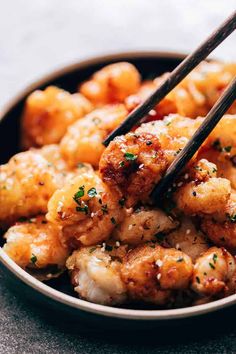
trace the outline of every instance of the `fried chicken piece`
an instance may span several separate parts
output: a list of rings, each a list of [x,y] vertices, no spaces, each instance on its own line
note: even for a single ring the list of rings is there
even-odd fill
[[[77,163],[82,162],[90,163],[94,166],[98,166],[100,158],[105,148],[102,141],[124,120],[127,115],[127,111],[123,104],[117,104],[115,105],[109,105],[102,107],[104,108],[97,109],[92,112],[69,127],[67,132],[61,142],[61,154],[70,166],[76,166]]]
[[[63,234],[68,243],[75,248],[79,245],[93,245],[108,239],[115,227],[124,218],[126,211],[119,203],[119,199],[117,195],[111,191],[107,185],[102,182],[98,175],[94,172],[90,171],[81,174],[73,179],[61,189],[57,190],[53,195],[48,204],[48,210],[47,219],[53,222],[60,223],[63,227]]]
[[[92,102],[96,106],[117,102],[123,102],[126,97],[134,93],[139,89],[140,85],[140,75],[136,68],[132,64],[125,62],[118,62],[120,63],[111,64],[104,67],[98,71],[93,75],[91,79],[83,83],[80,87],[80,92]]]
[[[44,90],[37,90],[29,95],[26,101],[22,118],[22,144],[25,149],[34,146],[42,146],[48,144],[58,143],[66,132],[68,126],[75,122],[93,109],[92,104],[81,94],[71,94],[68,92],[53,86],[49,86]]]
[[[197,259],[194,268],[192,280],[192,287],[194,291],[201,295],[207,296],[222,295],[229,290],[228,283],[231,288],[232,284],[231,281],[234,275],[236,270],[236,266],[235,261],[233,256],[223,248],[211,247],[201,256]]]
[[[126,206],[130,207],[139,201],[146,202],[149,200],[149,196],[155,184],[159,181],[167,167],[167,159],[160,145],[158,138],[154,135],[150,133],[142,133],[138,134],[134,133],[129,133],[124,136],[119,136],[112,141],[104,152],[99,163],[99,168],[103,181],[109,185],[114,191],[118,191],[125,200]]]
[[[23,222],[19,222],[8,229],[4,236],[6,242],[3,248],[6,253],[21,267],[28,270],[30,272],[35,276],[45,280],[59,275],[65,268],[65,264],[66,260],[69,255],[69,249],[63,242],[61,231],[60,227],[47,222],[44,216],[37,216],[36,218],[32,218]]]
[[[121,269],[121,276],[127,288],[129,298],[136,301],[140,301],[152,303],[158,305],[164,305],[171,301],[172,297],[172,290],[182,290],[187,288],[191,279],[193,268],[191,258],[182,252],[175,249],[166,249],[160,246],[150,243],[138,247],[128,253],[124,259]]]

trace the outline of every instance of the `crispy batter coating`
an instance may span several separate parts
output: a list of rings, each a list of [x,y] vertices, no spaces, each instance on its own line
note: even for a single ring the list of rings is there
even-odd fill
[[[183,217],[181,221],[180,227],[175,230],[171,232],[165,237],[165,241],[172,247],[182,251],[190,257],[193,261],[209,248],[209,242],[201,231],[197,229],[191,220],[187,217]]]
[[[21,217],[28,217],[36,215],[40,213],[46,213],[47,209],[47,202],[56,189],[62,187],[66,179],[66,175],[64,172],[60,171],[51,163],[35,150],[20,153],[12,157],[8,163],[0,166],[0,223],[2,226],[11,224]]]
[[[206,217],[202,218],[201,223],[201,227],[203,231],[209,238],[212,242],[218,246],[222,246],[235,253],[236,251],[236,201],[233,200],[233,196],[232,195],[226,206],[222,206],[222,208],[218,210],[216,214]]]
[[[34,146],[42,146],[48,144],[58,143],[66,132],[67,127],[82,117],[93,109],[92,104],[81,94],[71,94],[68,92],[53,86],[49,86],[44,90],[37,90],[30,94],[26,101],[22,119],[22,144],[25,149]]]
[[[62,155],[70,166],[74,166],[79,162],[88,162],[95,166],[98,166],[100,158],[105,148],[102,143],[106,136],[118,126],[125,118],[128,113],[123,104],[117,104],[115,105],[108,105],[102,108],[95,110],[77,122],[70,126],[61,143],[61,151]]]
[[[80,92],[92,102],[97,106],[109,103],[119,102],[123,102],[126,97],[134,93],[139,89],[140,85],[140,75],[136,68],[132,64],[125,62],[120,62],[114,64],[108,65],[103,68],[95,73],[90,80],[83,83],[80,87]]]
[[[124,303],[126,300],[126,287],[120,276],[121,258],[114,255],[112,256],[104,249],[100,247],[85,247],[73,252],[67,261],[67,268],[69,269],[74,289],[78,294],[82,298],[89,301],[105,305],[115,305]]]
[[[53,276],[52,272],[54,266],[54,275],[64,269],[66,260],[69,255],[69,248],[62,242],[61,228],[56,225],[47,222],[43,216],[37,216],[39,217],[29,219],[24,222],[19,222],[15,225],[9,228],[4,237],[7,241],[3,248],[6,253],[20,266],[23,268],[27,268],[37,275],[37,271],[44,270],[45,272],[45,279],[49,279]],[[42,277],[42,273],[38,274]]]
[[[153,134],[158,138],[162,148],[165,152],[165,154],[168,160],[168,165],[172,162],[187,143],[202,122],[203,118],[192,119],[181,116],[177,114],[172,114],[164,118],[161,122],[160,120],[142,124],[139,128],[136,129],[135,133],[139,134],[145,132]]]
[[[170,301],[171,301],[172,290],[178,290],[187,288],[192,275],[193,268],[191,259],[182,252],[175,249],[166,249],[151,243],[145,245],[139,246],[133,250],[127,253],[121,268],[121,272],[122,278],[127,287],[129,297],[134,300],[148,302],[158,305],[163,305]]]
[[[133,212],[128,214],[124,219],[115,229],[113,234],[114,238],[124,243],[132,245],[136,245],[150,241],[156,241],[164,234],[169,232],[174,229],[178,226],[178,222],[167,216],[164,212],[159,209],[139,208]]]
[[[63,227],[63,234],[68,243],[76,247],[80,244],[87,245],[92,245],[105,240],[108,238],[118,223],[122,220],[125,215],[125,209],[119,203],[119,199],[116,194],[111,192],[109,188],[104,184],[95,172],[90,171],[81,174],[73,179],[61,189],[57,190],[49,201],[47,219],[53,222],[60,223]]]
[[[219,177],[225,178],[229,180],[231,183],[231,187],[235,189],[236,189],[236,155],[232,154],[228,152],[222,152],[218,151],[212,147],[210,147],[199,152],[198,157],[201,158],[203,157],[210,161],[216,165],[217,175]]]
[[[224,293],[229,291],[228,283],[230,283],[230,288],[232,285],[232,278],[236,270],[236,266],[234,257],[228,252],[223,248],[211,247],[201,256],[197,259],[194,268],[192,280],[192,286],[193,290],[202,295],[209,296],[218,295],[216,294]],[[233,291],[233,289],[230,290]]]
[[[227,179],[213,177],[205,182],[196,183],[195,181],[192,181],[179,188],[175,194],[174,198],[178,208],[187,215],[212,214],[225,207],[229,198],[231,190],[230,183]]]
[[[142,133],[138,134],[134,133],[129,133],[124,136],[117,137],[112,141],[104,152],[100,161],[99,168],[103,181],[109,185],[113,190],[117,190],[126,200],[126,205],[131,206],[140,201],[144,202],[149,200],[149,195],[154,185],[159,181],[167,167],[167,160],[157,137],[150,133]]]

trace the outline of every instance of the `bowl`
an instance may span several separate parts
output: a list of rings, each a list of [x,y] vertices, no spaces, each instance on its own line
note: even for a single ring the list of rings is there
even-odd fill
[[[236,295],[232,295],[226,298],[209,303],[187,308],[171,309],[162,310],[144,309],[118,308],[105,306],[92,303],[76,298],[71,290],[67,274],[46,284],[39,281],[30,275],[14,263],[0,247],[0,267],[5,278],[8,284],[18,291],[25,299],[32,300],[48,311],[53,311],[58,314],[66,314],[67,318],[72,318],[77,321],[82,320],[91,325],[99,326],[101,328],[126,328],[139,329],[143,328],[147,329],[157,325],[165,326],[171,324],[179,324],[179,321],[191,321],[195,318],[203,318],[208,314],[222,316],[222,310],[232,305],[236,304]],[[27,88],[5,106],[0,116],[0,162],[4,163],[14,154],[19,151],[20,121],[21,112],[26,98],[34,89],[42,89],[49,85],[56,85],[72,92],[76,91],[78,84],[86,79],[97,70],[105,65],[119,61],[128,61],[134,64],[142,74],[143,78],[147,78],[154,77],[164,72],[173,70],[181,61],[185,56],[184,54],[160,52],[128,52],[97,57],[67,66],[39,80]]]

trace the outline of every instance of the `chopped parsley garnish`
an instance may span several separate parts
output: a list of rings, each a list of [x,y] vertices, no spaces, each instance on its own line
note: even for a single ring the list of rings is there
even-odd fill
[[[107,251],[112,251],[113,249],[113,247],[109,245],[106,244],[105,249]]]
[[[212,147],[216,150],[220,152],[230,152],[232,148],[232,146],[228,146],[222,147],[219,139],[217,139],[212,143]]]
[[[97,192],[95,187],[91,187],[93,188],[89,189],[87,193],[90,198],[92,198],[96,196],[97,194]]]
[[[18,222],[26,222],[28,220],[27,217],[20,217],[18,220]]]
[[[124,161],[120,161],[119,164],[120,167],[124,167],[125,164]]]
[[[102,204],[101,209],[103,213],[103,214],[107,214],[108,212],[108,207],[106,203],[105,205],[103,205]]]
[[[89,251],[89,253],[93,253],[96,249],[96,247],[92,247]]]
[[[85,167],[85,164],[83,163],[78,163],[77,166],[77,168],[81,168]]]
[[[114,217],[110,217],[112,218],[110,219],[112,223],[112,224],[116,225],[116,221]]]
[[[180,148],[175,152],[175,156],[177,156],[182,150],[182,148]]]
[[[147,245],[152,248],[155,248],[155,245],[151,244]]]
[[[171,121],[168,121],[164,123],[166,124],[164,125],[169,126],[171,123]]]
[[[217,172],[217,168],[214,167],[212,170],[213,173],[216,173]]]
[[[199,285],[200,283],[200,279],[197,275],[196,277],[196,280]]]
[[[215,266],[210,262],[209,261],[209,266],[213,269],[215,269]]]
[[[166,206],[165,205],[164,210],[168,215],[171,214],[171,213],[176,206],[176,203],[172,200],[168,200],[168,202]]]
[[[196,191],[193,191],[192,194],[195,198],[197,194]]]
[[[216,150],[219,151],[223,151],[222,150],[221,144],[219,139],[217,139],[212,143],[212,147]]]
[[[213,254],[213,262],[216,263],[217,258],[217,254]]]
[[[80,203],[79,199],[84,196],[84,187],[85,189],[84,185],[82,186],[80,186],[78,191],[75,193],[73,197],[74,201],[78,204]]]
[[[198,166],[195,166],[194,169],[201,172],[202,170],[202,168]]]
[[[236,214],[232,214],[232,215],[229,214],[227,215],[230,221],[230,222],[235,223],[236,221]]]
[[[33,264],[35,264],[37,262],[37,258],[36,255],[32,254],[31,258],[30,259]]]
[[[233,156],[232,156],[230,160],[231,160],[233,166],[236,167],[236,155],[235,155]]]
[[[152,145],[152,141],[148,140],[147,142],[146,140],[146,145],[148,146]]]
[[[101,123],[101,119],[97,117],[95,117],[91,120],[93,121],[95,125],[97,125]]]
[[[124,155],[125,159],[128,161],[133,161],[137,159],[137,155],[131,154],[133,153],[126,152]]]
[[[84,212],[87,216],[88,212],[88,209],[89,211],[88,205],[84,204],[84,206],[80,206],[76,207],[76,211],[80,212]]]
[[[125,198],[121,198],[119,201],[120,206],[122,206],[122,208],[125,204]]]
[[[177,260],[178,263],[183,261],[184,260],[183,257],[179,257]]]
[[[232,146],[227,146],[223,148],[222,151],[225,152],[230,152],[232,148]]]

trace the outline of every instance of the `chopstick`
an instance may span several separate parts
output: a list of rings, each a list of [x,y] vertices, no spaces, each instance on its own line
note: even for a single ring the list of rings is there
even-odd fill
[[[116,136],[127,133],[142,117],[149,113],[149,111],[165,97],[175,86],[181,82],[183,78],[187,75],[204,59],[226,38],[235,30],[236,26],[236,11],[234,11],[203,43],[191,54],[186,57],[171,73],[167,79],[141,104],[133,111],[129,114],[125,121],[106,138],[103,143],[106,147]]]
[[[151,196],[152,200],[156,203],[162,199],[162,196],[170,187],[175,179],[193,156],[213,129],[217,124],[236,98],[236,76],[228,86],[221,97],[217,101],[207,115],[203,122],[183,149],[169,167],[166,172],[164,176],[152,191]]]

